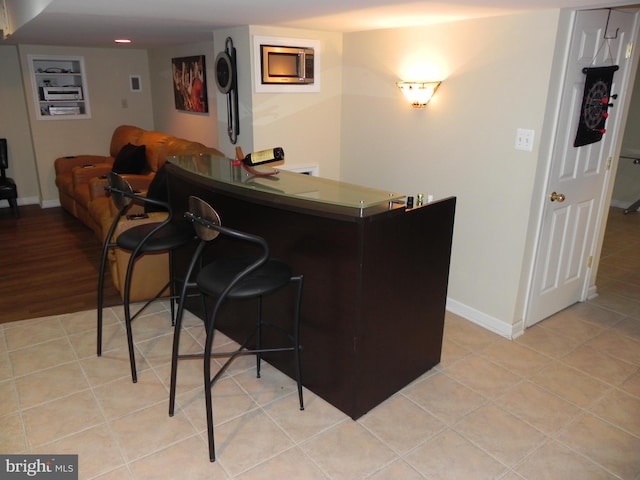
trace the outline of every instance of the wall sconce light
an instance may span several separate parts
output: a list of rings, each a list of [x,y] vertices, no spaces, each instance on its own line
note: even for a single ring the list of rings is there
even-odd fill
[[[441,83],[439,80],[434,82],[397,82],[398,87],[401,89],[404,95],[414,108],[425,108],[428,103],[438,88]]]

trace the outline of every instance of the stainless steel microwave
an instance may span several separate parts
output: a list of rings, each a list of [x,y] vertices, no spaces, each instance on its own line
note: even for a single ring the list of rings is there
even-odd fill
[[[261,61],[261,78],[262,84],[314,84],[314,50],[311,48],[268,45],[260,45]]]

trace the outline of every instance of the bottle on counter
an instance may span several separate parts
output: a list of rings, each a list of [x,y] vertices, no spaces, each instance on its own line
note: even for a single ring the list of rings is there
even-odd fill
[[[283,148],[279,147],[253,152],[248,154],[244,157],[244,161],[245,165],[252,166],[284,160],[284,153]]]

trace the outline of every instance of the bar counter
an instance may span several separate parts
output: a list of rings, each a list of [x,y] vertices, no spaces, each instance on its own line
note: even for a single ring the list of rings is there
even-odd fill
[[[272,256],[288,263],[305,278],[302,306],[301,340],[304,347],[302,359],[303,382],[306,387],[355,420],[440,362],[456,198],[450,197],[410,209],[404,208],[403,195],[282,170],[272,176],[254,176],[226,158],[188,155],[169,158],[167,167],[170,202],[178,220],[187,209],[189,195],[196,195],[208,202],[218,211],[224,225],[262,236],[269,242]],[[219,324],[220,331],[237,340],[243,336],[239,332],[255,320],[255,307],[236,302],[230,304]],[[264,300],[265,318],[272,323],[284,323],[291,318],[292,292],[284,291]],[[237,247],[222,240],[208,247],[204,262],[220,254],[238,254]],[[293,362],[275,356],[266,360],[289,376],[293,376]],[[176,257],[176,271],[183,272],[192,252],[184,248]],[[202,312],[198,301],[191,301],[187,307],[201,317]],[[266,174],[273,169],[262,165],[256,169]]]

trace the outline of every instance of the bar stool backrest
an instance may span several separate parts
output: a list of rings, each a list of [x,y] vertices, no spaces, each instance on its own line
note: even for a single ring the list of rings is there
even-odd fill
[[[221,224],[221,220],[218,214],[212,206],[198,197],[192,196],[189,199],[189,209],[190,213],[212,224],[220,226]],[[205,223],[194,221],[193,224],[196,234],[202,241],[209,242],[217,238],[220,232],[206,225]]]
[[[130,204],[133,199],[134,192],[130,184],[122,177],[114,172],[109,172],[107,176],[110,188],[109,190],[113,201],[115,205],[119,210]]]

